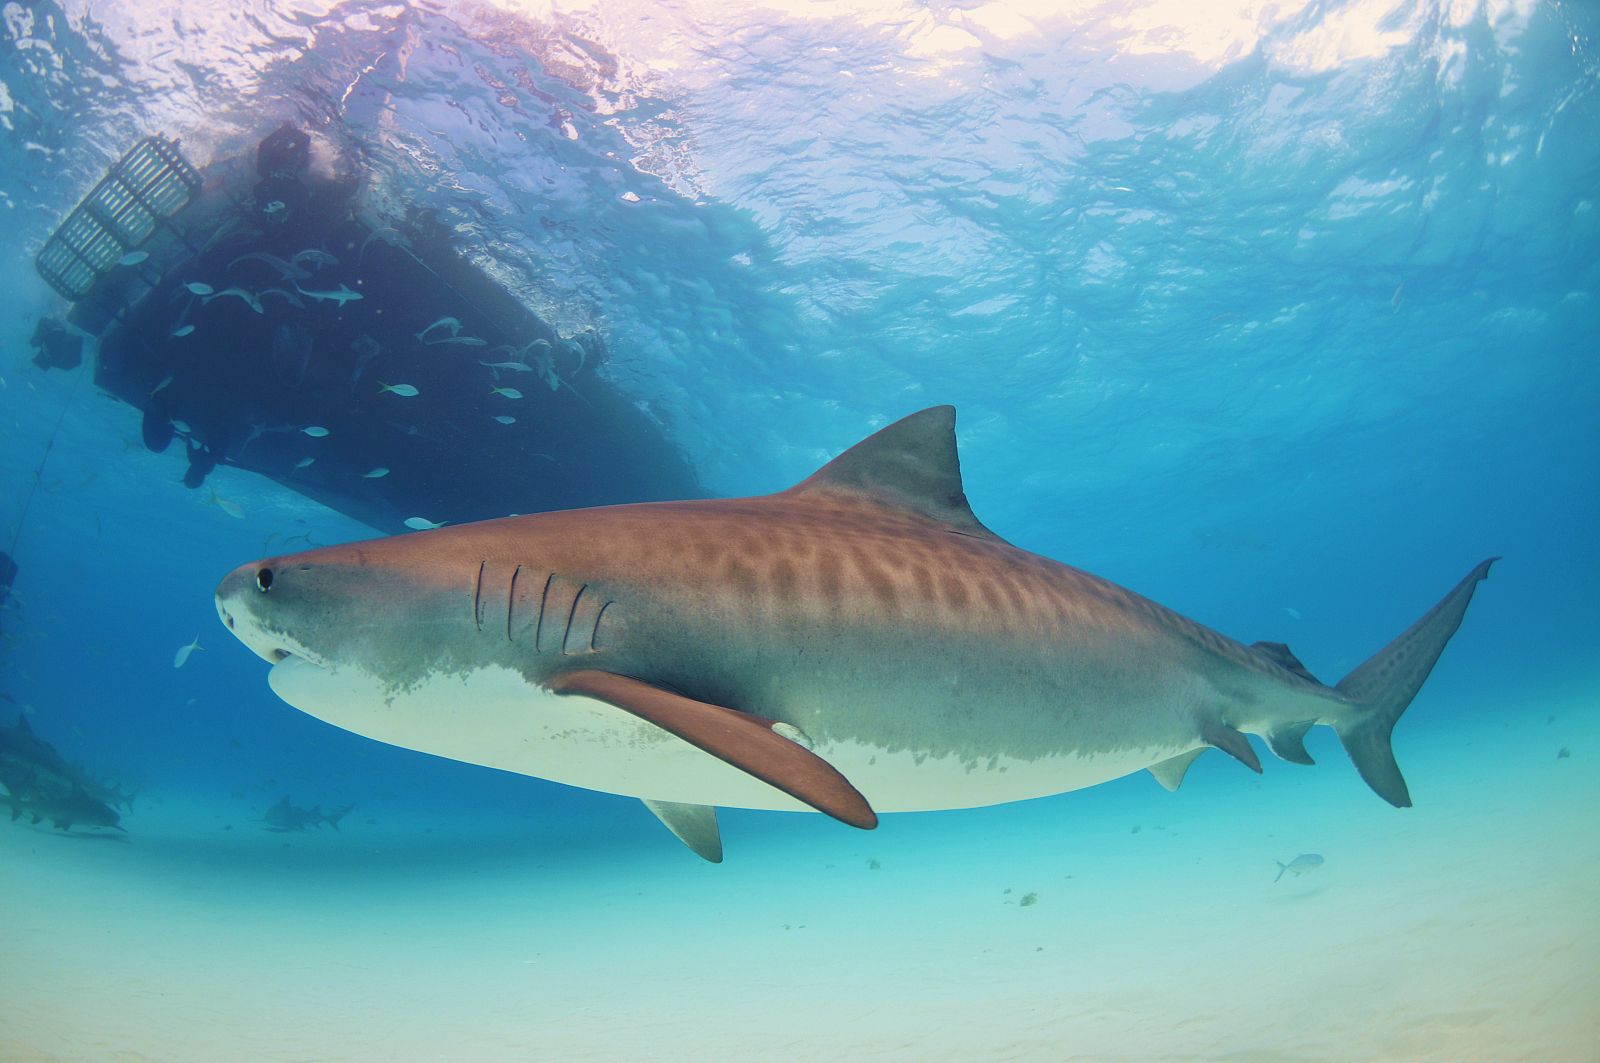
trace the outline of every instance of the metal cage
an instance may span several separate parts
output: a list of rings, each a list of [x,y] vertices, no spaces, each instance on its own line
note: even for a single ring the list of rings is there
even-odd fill
[[[157,135],[141,140],[118,162],[51,235],[35,259],[36,270],[51,287],[68,300],[79,300],[89,293],[98,278],[146,240],[162,222],[187,206],[202,186],[200,176],[180,154],[177,142]]]

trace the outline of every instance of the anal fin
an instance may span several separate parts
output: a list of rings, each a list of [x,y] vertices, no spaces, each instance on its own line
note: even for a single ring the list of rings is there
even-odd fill
[[[700,857],[712,863],[720,863],[723,859],[723,850],[714,806],[643,799],[643,803],[675,836]]]
[[[1147,771],[1169,792],[1174,792],[1179,788],[1190,765],[1204,752],[1207,747],[1202,746],[1148,767]]]
[[[1314,765],[1315,761],[1305,748],[1304,737],[1313,725],[1314,720],[1278,726],[1264,736],[1273,753],[1285,761],[1306,765]]]
[[[812,807],[850,825],[869,830],[877,825],[877,816],[862,794],[833,766],[797,742],[773,730],[777,721],[682,696],[635,678],[597,670],[581,670],[558,677],[548,686],[557,695],[579,695],[597,699],[645,720]]]

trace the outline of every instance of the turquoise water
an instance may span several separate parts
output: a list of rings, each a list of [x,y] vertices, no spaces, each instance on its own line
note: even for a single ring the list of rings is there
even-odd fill
[[[0,245],[10,250],[0,305],[0,517],[20,570],[0,622],[0,723],[19,713],[68,758],[140,791],[122,839],[0,821],[0,1055],[19,1058],[432,1058],[1585,1059],[1597,1042],[1595,781],[1600,691],[1600,74],[1594,9],[1572,4],[1078,5],[1070,17],[987,4],[746,11],[688,3],[520,11],[496,4],[250,4],[246,17],[129,5],[8,5],[0,54]],[[263,665],[219,627],[210,595],[220,576],[293,534],[333,543],[375,533],[268,480],[224,466],[197,492],[182,486],[182,457],[144,451],[137,411],[97,391],[88,370],[42,372],[29,363],[33,323],[64,308],[30,263],[58,221],[140,135],[174,135],[197,164],[244,150],[286,118],[357,152],[371,172],[371,202],[437,210],[471,257],[565,334],[596,328],[611,351],[605,377],[654,416],[715,496],[777,491],[890,420],[935,403],[954,403],[966,490],[980,519],[1016,544],[1103,575],[1239,639],[1284,641],[1321,678],[1340,677],[1403,629],[1484,556],[1504,555],[1395,737],[1416,808],[1396,811],[1369,793],[1325,729],[1311,737],[1316,769],[1267,760],[1263,777],[1210,753],[1172,795],[1141,773],[1091,790],[986,810],[890,816],[870,835],[812,816],[724,811],[725,864],[701,865],[634,802],[380,746],[296,712],[270,694]],[[299,805],[356,806],[337,832],[269,834],[259,819],[285,793]],[[1276,861],[1321,853],[1322,867],[1275,883]],[[174,652],[198,634],[204,648],[175,670]]]

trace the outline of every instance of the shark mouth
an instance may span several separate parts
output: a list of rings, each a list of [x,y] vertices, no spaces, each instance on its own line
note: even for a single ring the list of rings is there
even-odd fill
[[[223,625],[253,652],[271,665],[276,666],[292,658],[305,658],[303,653],[285,647],[261,629],[246,612],[238,614],[238,618],[219,597],[216,601],[217,610]]]

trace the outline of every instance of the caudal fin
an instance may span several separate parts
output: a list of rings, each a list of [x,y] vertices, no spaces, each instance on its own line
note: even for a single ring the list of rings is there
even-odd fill
[[[1449,639],[1458,628],[1478,582],[1486,577],[1496,556],[1481,563],[1421,619],[1337,684],[1335,690],[1365,707],[1365,711],[1334,728],[1361,776],[1380,797],[1397,807],[1409,807],[1413,803],[1392,751],[1391,738],[1393,728],[1424,682]]]

